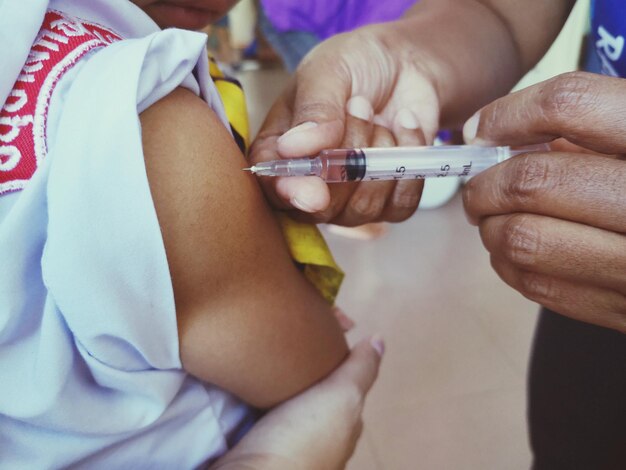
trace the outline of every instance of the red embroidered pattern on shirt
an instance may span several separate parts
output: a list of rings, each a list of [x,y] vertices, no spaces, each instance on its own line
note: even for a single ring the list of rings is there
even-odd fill
[[[0,112],[0,195],[7,192],[23,189],[47,153],[46,138],[46,125],[49,105],[53,90],[65,72],[71,68],[80,58],[93,49],[103,47],[121,39],[116,33],[102,26],[81,19],[68,17],[59,11],[49,10],[45,16],[44,21],[20,75]]]

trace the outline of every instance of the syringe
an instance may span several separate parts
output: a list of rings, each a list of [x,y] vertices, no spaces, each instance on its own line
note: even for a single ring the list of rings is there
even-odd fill
[[[508,146],[488,147],[465,145],[408,147],[335,149],[322,151],[318,156],[277,160],[257,163],[252,167],[243,169],[261,176],[317,176],[328,182],[332,182],[419,179],[435,177],[464,176],[472,176],[515,155],[535,151],[548,151],[548,145],[543,144],[513,150]]]

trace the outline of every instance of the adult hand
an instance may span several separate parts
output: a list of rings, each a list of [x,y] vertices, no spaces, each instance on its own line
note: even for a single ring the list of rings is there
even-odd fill
[[[236,446],[210,468],[214,470],[241,470],[245,469],[266,470],[290,470],[343,469],[354,450],[362,428],[361,418],[365,397],[376,379],[384,346],[381,340],[375,337],[357,344],[343,364],[327,378],[293,398],[270,411],[252,428]]]
[[[418,69],[418,64],[433,64],[434,60],[417,60],[415,48],[407,44],[400,31],[382,25],[368,27],[332,38],[319,45],[303,61],[289,86],[270,111],[251,149],[251,162],[258,162],[280,158],[314,155],[324,149],[374,146],[421,145],[432,143],[438,126],[439,112],[438,99],[427,69]],[[262,179],[261,183],[268,198],[279,209],[296,209],[300,219],[352,226],[375,221],[400,221],[409,217],[417,208],[423,185],[420,180],[335,184],[328,186],[318,177]],[[410,57],[404,51],[414,51]]]
[[[517,156],[471,179],[463,191],[464,205],[470,221],[478,225],[483,242],[490,254],[493,267],[504,281],[530,299],[560,313],[576,319],[626,332],[626,162],[622,156],[626,151],[626,80],[578,72],[563,75],[502,98],[483,108],[466,123],[464,133],[467,143],[490,145],[502,144],[521,145],[545,142],[561,137],[597,154],[564,152],[533,153]]]

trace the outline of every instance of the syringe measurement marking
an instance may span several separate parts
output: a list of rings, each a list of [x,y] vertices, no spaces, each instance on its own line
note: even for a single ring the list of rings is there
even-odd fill
[[[396,167],[395,172],[400,174],[398,175],[394,175],[393,178],[395,180],[400,180],[404,178],[404,174],[406,170],[407,169],[403,166],[398,166],[400,167]]]
[[[400,166],[395,169],[395,173],[402,173],[399,175],[394,175],[392,180],[398,180],[405,179],[410,177],[417,180],[421,179],[425,179],[429,176],[423,173],[412,175],[406,173],[406,166]],[[451,167],[448,163],[440,167],[441,173],[437,173],[431,174],[431,176],[438,177],[448,177],[450,173]],[[459,177],[467,176],[470,174],[473,164],[472,160],[468,164],[462,165],[462,171],[454,174]],[[380,177],[372,175],[367,175],[367,169],[366,174],[363,180],[366,181],[377,181],[382,179]]]
[[[422,179],[434,177],[463,177],[472,175],[499,163],[513,155],[530,151],[546,151],[543,145],[541,149],[526,148],[513,151],[508,147],[446,146],[439,147],[412,147],[349,149],[333,149],[325,150],[315,157],[305,157],[257,163],[249,169],[260,176],[298,176],[313,175],[318,176],[328,182],[397,180],[406,179]]]

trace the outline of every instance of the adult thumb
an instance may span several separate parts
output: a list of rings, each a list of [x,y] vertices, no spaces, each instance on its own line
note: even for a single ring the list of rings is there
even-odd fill
[[[295,90],[293,102],[291,129],[281,136],[278,140],[278,150],[282,157],[294,157],[314,155],[326,148],[332,148],[340,146],[344,134],[346,117],[346,104],[350,96],[352,85],[352,77],[346,68],[339,65],[337,60],[332,60],[324,50],[319,51],[315,50],[305,60],[296,71]]]
[[[371,338],[363,340],[354,346],[349,356],[346,360],[333,374],[330,378],[337,381],[345,383],[349,383],[356,386],[362,396],[366,395],[376,380],[384,351],[384,342],[378,335]]]

